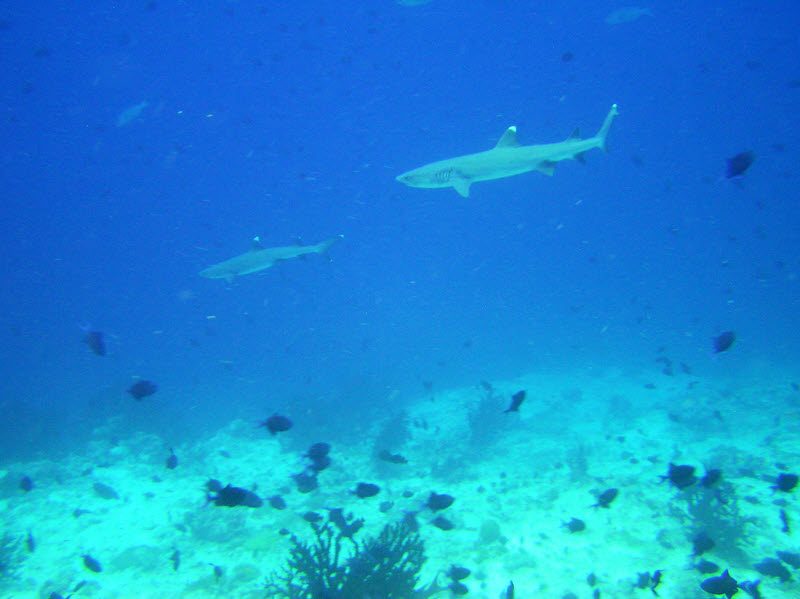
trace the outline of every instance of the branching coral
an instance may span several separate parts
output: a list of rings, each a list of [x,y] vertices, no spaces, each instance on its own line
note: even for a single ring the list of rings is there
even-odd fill
[[[354,539],[350,522],[343,527],[329,519],[325,524],[311,523],[316,540],[308,545],[293,536],[290,556],[284,570],[267,583],[267,596],[288,599],[368,599],[376,597],[387,599],[409,599],[420,594],[416,590],[420,570],[425,560],[423,541],[403,522],[385,526],[377,538],[370,538],[362,543]]]

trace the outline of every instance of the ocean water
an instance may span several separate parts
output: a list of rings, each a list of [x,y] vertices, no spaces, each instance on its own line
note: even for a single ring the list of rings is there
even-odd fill
[[[119,2],[0,5],[2,232],[0,307],[0,510],[9,539],[35,533],[36,551],[19,550],[19,569],[0,580],[0,597],[49,596],[92,578],[75,596],[263,596],[263,579],[284,562],[289,542],[262,535],[308,529],[297,514],[338,504],[361,513],[375,533],[434,488],[457,496],[454,541],[428,526],[420,530],[428,548],[427,578],[454,562],[473,569],[472,596],[497,598],[514,578],[518,596],[592,596],[584,578],[610,543],[623,555],[598,574],[604,597],[646,596],[629,581],[639,571],[673,568],[658,591],[662,597],[706,597],[692,568],[669,485],[657,483],[671,461],[724,469],[761,534],[716,557],[739,579],[763,577],[752,564],[800,545],[777,521],[777,509],[800,522],[795,494],[772,491],[777,473],[799,471],[800,239],[797,162],[800,97],[800,12],[794,2],[537,3],[495,0],[192,3],[133,0]],[[551,177],[535,172],[473,184],[466,199],[452,189],[411,189],[394,178],[429,162],[490,149],[513,124],[523,145],[563,142],[577,126],[585,138],[595,134],[613,103],[620,109],[608,138],[609,153],[587,151],[586,164],[566,159]],[[328,256],[312,255],[227,281],[202,278],[199,271],[247,251],[256,235],[265,247],[314,244],[343,234]],[[294,517],[204,505],[207,478],[286,497]],[[620,488],[627,519],[598,509],[604,526],[580,544],[559,526],[608,487]],[[334,471],[320,474],[319,496],[297,494],[290,476],[303,468],[301,453],[316,440],[333,444]],[[388,421],[407,433],[385,443],[409,458],[408,470],[389,470],[373,456]],[[359,480],[375,481],[395,507],[387,515],[347,494]],[[489,518],[505,529],[502,556],[475,543]],[[747,150],[757,157],[743,177],[726,179],[726,160]],[[181,532],[214,529],[216,512],[235,519],[236,538]],[[292,419],[293,429],[274,437],[256,425],[276,412]],[[800,595],[797,582],[766,578],[770,598]],[[206,564],[226,559],[229,571],[247,564],[247,574],[216,580]],[[141,378],[158,384],[157,393],[136,402],[126,390]],[[113,486],[123,498],[118,509],[91,491],[94,481]],[[87,330],[102,331],[107,355],[94,355],[83,341]],[[519,414],[498,417],[514,391],[528,392]],[[83,553],[117,564],[93,574],[79,562]],[[711,339],[734,330],[735,345],[715,355]],[[175,546],[191,557],[175,573],[167,559]],[[156,557],[149,567],[126,552],[146,545]],[[164,470],[170,446],[180,458],[179,469]],[[665,517],[630,533],[625,522]],[[113,547],[101,542],[113,530],[126,531]],[[27,494],[17,484],[27,474],[35,485]]]

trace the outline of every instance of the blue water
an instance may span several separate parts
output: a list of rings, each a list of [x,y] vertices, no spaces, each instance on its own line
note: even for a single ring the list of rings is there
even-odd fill
[[[0,6],[2,237],[0,311],[0,458],[78,451],[94,429],[112,416],[121,416],[127,428],[157,432],[172,442],[207,433],[236,418],[256,421],[278,410],[332,435],[353,433],[397,405],[435,390],[544,370],[652,369],[660,348],[704,377],[734,377],[739,371],[796,372],[800,357],[798,153],[800,93],[800,13],[795,2],[652,2],[653,15],[610,26],[604,20],[618,3],[437,0],[421,6],[346,1],[340,2],[110,2],[49,5],[9,1]],[[613,103],[621,110],[609,137],[610,155],[589,151],[586,164],[561,162],[552,178],[535,173],[473,185],[469,199],[446,190],[411,189],[395,181],[397,174],[432,161],[491,148],[509,125],[516,125],[522,144],[560,142],[577,126],[592,136]],[[332,263],[314,255],[227,283],[198,277],[199,270],[247,250],[256,234],[268,246],[320,241],[339,234],[346,238],[331,250]],[[739,182],[722,181],[726,159],[746,149],[756,151],[756,162]],[[95,357],[81,341],[86,324],[105,333],[109,354]],[[137,404],[125,392],[138,376],[157,382],[159,392]],[[713,358],[710,339],[728,329],[739,336],[730,352]],[[118,127],[119,114],[142,101],[148,103],[133,120]]]

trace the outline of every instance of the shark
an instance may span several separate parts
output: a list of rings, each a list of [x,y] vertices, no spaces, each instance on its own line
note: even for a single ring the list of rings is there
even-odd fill
[[[252,243],[251,249],[247,252],[211,266],[200,272],[200,276],[212,279],[226,279],[229,283],[237,276],[253,273],[266,269],[281,261],[304,256],[308,254],[325,254],[329,248],[342,239],[344,235],[340,235],[314,245],[301,245],[267,248],[263,247],[259,237],[255,237]]]
[[[583,140],[577,127],[565,141],[547,144],[522,146],[518,141],[516,127],[512,126],[507,129],[493,149],[481,152],[438,161],[423,166],[399,175],[396,179],[410,187],[425,188],[443,188],[452,187],[463,197],[469,197],[470,185],[474,182],[503,178],[535,170],[553,176],[555,165],[562,160],[573,159],[583,162],[585,151],[597,148],[607,151],[606,139],[614,118],[618,113],[617,105],[613,104],[601,127],[595,136]]]

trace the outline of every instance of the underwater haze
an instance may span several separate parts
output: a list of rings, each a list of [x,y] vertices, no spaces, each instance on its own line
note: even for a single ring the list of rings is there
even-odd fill
[[[591,439],[639,434],[659,437],[659,475],[687,440],[672,427],[688,422],[692,438],[706,444],[691,455],[699,469],[741,434],[800,435],[800,11],[794,1],[538,2],[516,0],[166,1],[164,0],[0,4],[0,489],[8,507],[49,491],[43,462],[77,476],[135,438],[157,439],[148,458],[163,478],[167,447],[182,459],[176,471],[194,459],[194,480],[173,482],[194,496],[202,515],[205,477],[265,490],[264,478],[241,476],[233,480],[200,457],[224,447],[211,440],[234,426],[232,436],[275,459],[323,440],[350,450],[353,470],[340,472],[339,490],[375,479],[384,488],[385,467],[357,470],[359,444],[386,423],[417,415],[405,442],[419,444],[414,476],[461,484],[467,475],[457,469],[504,453],[503,440],[541,449],[590,451],[590,465],[612,458],[571,444],[583,427],[597,425]],[[538,171],[473,181],[467,198],[450,188],[411,187],[395,179],[428,163],[492,149],[511,125],[521,146],[567,141],[577,126],[584,140],[597,134],[612,105],[618,110],[607,139],[608,149],[553,160],[553,177]],[[334,246],[255,271],[209,279],[200,271],[256,249],[285,248],[285,252],[342,236]],[[516,421],[517,414],[489,420],[492,431],[475,432],[477,399],[502,397],[500,414],[513,392],[527,389],[521,420],[549,401],[547,417]],[[425,462],[434,430],[466,445],[446,463]],[[520,564],[487,571],[482,592],[496,599]],[[635,474],[621,481],[587,483],[575,505],[586,507],[606,488],[638,484]],[[764,458],[774,479],[775,462],[800,470],[800,457],[790,444]],[[278,441],[258,424],[276,413],[293,421]],[[561,596],[573,587],[536,587],[537,596]],[[138,450],[130,449],[119,471],[134,472]],[[382,448],[414,455],[402,438]],[[136,382],[154,382],[154,392],[137,397]],[[16,480],[30,473],[34,487],[23,494]],[[78,578],[47,590],[68,595]],[[459,559],[475,565],[471,539]],[[718,428],[718,420],[735,413],[736,426]],[[95,552],[84,539],[71,557]],[[472,471],[470,488],[491,486]],[[657,452],[643,440],[638,459]],[[174,596],[194,597],[185,585]]]

